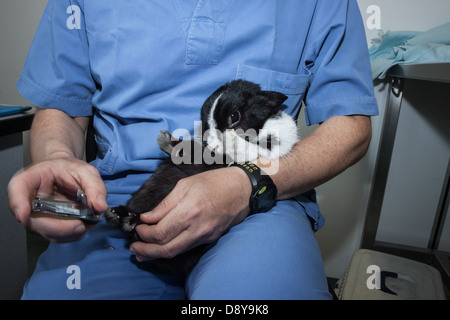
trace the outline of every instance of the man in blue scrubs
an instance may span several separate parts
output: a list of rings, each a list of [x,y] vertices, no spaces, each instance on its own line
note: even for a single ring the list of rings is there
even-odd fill
[[[8,187],[10,206],[18,221],[52,241],[48,249],[40,258],[35,272],[24,288],[23,299],[329,299],[320,251],[313,233],[325,223],[317,205],[313,188],[343,171],[361,158],[366,151],[371,137],[370,116],[378,113],[374,98],[364,32],[356,0],[286,0],[282,1],[192,0],[155,0],[115,1],[49,0],[18,83],[21,94],[38,106],[31,132],[31,151],[34,164],[15,175]],[[123,205],[151,174],[166,155],[157,147],[156,138],[161,130],[188,129],[192,134],[204,100],[218,87],[234,79],[242,79],[258,83],[263,90],[279,91],[288,96],[285,111],[295,118],[304,100],[307,125],[322,123],[311,135],[297,143],[289,155],[280,160],[278,170],[268,172],[278,189],[277,204],[268,212],[249,215],[249,200],[252,188],[246,173],[237,167],[219,169],[184,179],[158,207],[142,216],[143,224],[136,229],[143,241],[129,245],[121,232],[102,222],[93,228],[77,220],[30,216],[30,199],[36,196],[45,197],[74,195],[79,188],[84,190],[91,206],[100,213],[110,206]],[[212,244],[186,280],[156,272],[147,261],[157,258],[174,256],[204,242]],[[83,161],[84,135],[90,116],[94,116],[98,157],[89,164]]]

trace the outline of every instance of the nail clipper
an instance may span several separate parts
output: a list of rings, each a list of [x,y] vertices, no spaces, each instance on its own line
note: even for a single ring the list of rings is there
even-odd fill
[[[36,198],[32,200],[32,213],[47,213],[52,215],[68,217],[77,218],[88,224],[93,224],[97,223],[101,221],[101,215],[96,213],[89,207],[87,203],[87,199],[85,194],[80,188],[77,193],[77,201],[66,201],[47,199],[40,198]]]

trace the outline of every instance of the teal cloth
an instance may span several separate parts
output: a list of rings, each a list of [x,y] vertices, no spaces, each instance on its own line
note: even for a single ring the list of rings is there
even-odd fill
[[[450,22],[423,32],[407,31],[389,31],[384,34],[378,43],[374,44],[369,50],[372,70],[372,75],[373,79],[384,79],[389,69],[397,64],[420,63],[445,62],[450,62]]]

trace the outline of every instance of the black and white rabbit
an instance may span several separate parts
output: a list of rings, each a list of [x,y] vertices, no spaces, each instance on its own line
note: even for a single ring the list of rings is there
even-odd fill
[[[140,240],[134,228],[140,223],[139,214],[153,210],[169,193],[180,179],[209,170],[224,167],[233,162],[251,161],[261,157],[273,160],[288,154],[298,139],[296,122],[291,117],[282,111],[282,104],[287,98],[284,94],[272,91],[262,91],[259,85],[243,80],[236,80],[226,84],[215,91],[205,102],[201,110],[202,137],[197,137],[191,140],[181,140],[174,138],[168,131],[162,131],[157,140],[160,148],[171,156],[163,161],[149,179],[143,184],[141,188],[132,194],[126,205],[109,209],[105,214],[106,220],[113,225],[120,226],[129,236],[132,241]],[[183,275],[187,274],[198,261],[202,254],[204,246],[200,246],[171,259],[158,259],[154,261],[156,266],[160,271]],[[200,154],[194,154],[196,150],[200,150]]]

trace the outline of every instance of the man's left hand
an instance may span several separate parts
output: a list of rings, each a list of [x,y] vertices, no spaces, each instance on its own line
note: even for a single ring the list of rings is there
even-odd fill
[[[251,184],[245,172],[238,168],[222,168],[205,172],[180,180],[176,186],[166,198],[153,210],[140,216],[143,224],[137,226],[136,231],[143,241],[132,243],[130,250],[136,254],[137,261],[143,261],[161,258],[171,258],[199,245],[212,242],[216,240],[231,227],[240,223],[247,217],[250,211],[249,202],[251,191]]]

